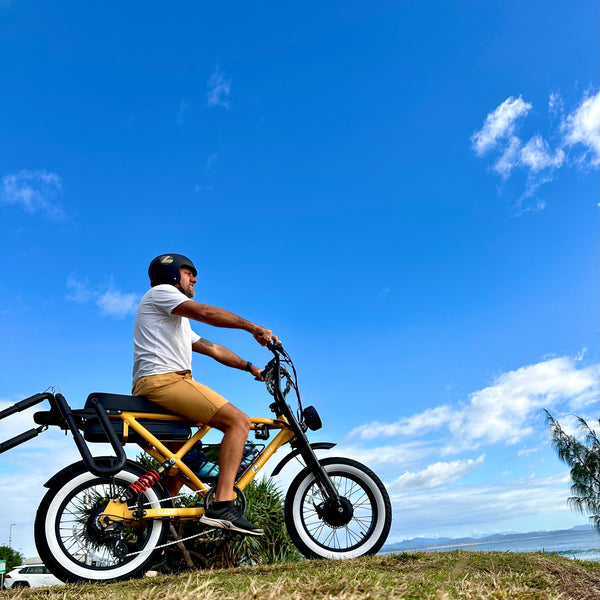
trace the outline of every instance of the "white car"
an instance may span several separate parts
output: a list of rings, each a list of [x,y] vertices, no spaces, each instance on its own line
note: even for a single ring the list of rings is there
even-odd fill
[[[64,585],[64,583],[57,578],[42,564],[31,564],[17,567],[4,576],[4,585],[6,589],[15,588],[38,587],[56,585]]]

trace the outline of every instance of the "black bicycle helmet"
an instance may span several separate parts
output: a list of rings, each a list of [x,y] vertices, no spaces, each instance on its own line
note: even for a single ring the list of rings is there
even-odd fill
[[[161,284],[168,284],[175,285],[180,282],[180,268],[185,267],[191,270],[195,278],[197,275],[197,270],[191,260],[184,255],[171,253],[173,254],[162,254],[153,259],[150,264],[148,269],[148,273],[150,280],[151,287]]]

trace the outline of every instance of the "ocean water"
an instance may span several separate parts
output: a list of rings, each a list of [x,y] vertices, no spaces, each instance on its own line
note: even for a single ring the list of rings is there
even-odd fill
[[[420,551],[447,551],[457,549],[473,551],[543,552],[558,554],[571,559],[593,561],[600,561],[600,536],[595,530],[567,530],[565,531],[543,532],[536,532],[511,536],[502,536],[453,544],[452,541],[438,545],[421,546],[413,548],[402,548],[403,552]]]

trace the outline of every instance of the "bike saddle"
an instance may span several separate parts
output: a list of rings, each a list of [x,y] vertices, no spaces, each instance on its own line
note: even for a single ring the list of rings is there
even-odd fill
[[[173,415],[181,417],[142,396],[135,396],[96,392],[89,395],[84,406],[84,411],[93,409],[95,401],[99,402],[107,412],[118,411],[137,413],[145,413],[157,415]],[[191,434],[190,423],[184,422],[142,418],[138,421],[152,434],[162,440],[187,440]],[[107,437],[103,427],[97,418],[92,417],[86,419],[82,426],[85,440],[91,442],[107,442]],[[137,443],[145,439],[132,429],[128,429],[126,440],[124,436],[124,423],[119,419],[115,419],[111,424],[119,438],[123,442],[128,441]]]
[[[88,409],[93,408],[93,400],[98,400],[106,410],[117,410],[130,412],[162,414],[171,415],[176,414],[151,401],[144,396],[136,396],[98,392],[94,392],[89,395],[83,408]]]

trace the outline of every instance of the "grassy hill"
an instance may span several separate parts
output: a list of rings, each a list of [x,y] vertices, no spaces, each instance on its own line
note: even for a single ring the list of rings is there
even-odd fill
[[[188,600],[205,598],[209,600],[379,600],[387,599],[425,600],[447,600],[456,598],[479,600],[496,599],[543,600],[600,600],[600,563],[582,562],[536,553],[529,554],[455,551],[451,552],[381,555],[348,561],[311,561],[213,571],[198,571],[177,576],[159,576],[112,584],[78,585],[39,589],[0,592],[0,600],[41,598],[49,600]]]

